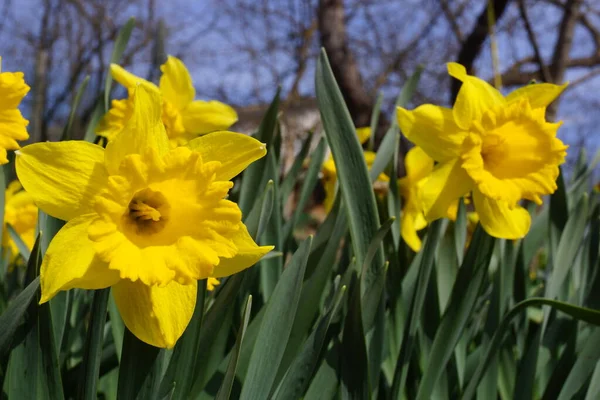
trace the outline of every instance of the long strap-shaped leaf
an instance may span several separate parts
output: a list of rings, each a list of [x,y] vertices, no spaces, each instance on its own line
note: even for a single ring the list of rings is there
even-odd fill
[[[260,339],[255,342],[241,394],[239,399],[264,399],[269,398],[290,334],[298,307],[305,269],[313,237],[309,237],[298,249],[285,269],[266,306],[257,337]]]
[[[479,363],[476,370],[466,388],[463,396],[463,400],[468,400],[473,398],[480,380],[488,365],[491,358],[499,348],[505,335],[507,332],[513,319],[528,307],[541,306],[545,305],[567,314],[574,318],[587,322],[591,324],[600,326],[600,311],[593,310],[588,308],[579,307],[568,303],[542,298],[530,298],[519,303],[507,313],[500,324]]]
[[[342,195],[348,215],[350,233],[352,238],[352,244],[357,265],[362,265],[368,251],[368,247],[379,228],[379,218],[375,198],[362,149],[355,131],[354,125],[330,66],[326,53],[322,50],[317,64],[316,77],[316,89],[317,99],[324,128],[336,165],[336,169]],[[384,262],[383,253],[380,249],[375,257],[374,265],[382,267]]]

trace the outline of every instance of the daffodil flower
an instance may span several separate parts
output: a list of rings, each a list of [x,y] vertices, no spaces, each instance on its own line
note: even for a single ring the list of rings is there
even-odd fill
[[[10,249],[13,260],[19,255],[19,250],[16,244],[10,236],[6,228],[7,223],[11,225],[29,249],[32,249],[36,236],[36,230],[38,215],[38,209],[33,200],[30,194],[24,191],[19,181],[14,181],[10,183],[5,191],[5,200],[4,221],[5,227],[3,235],[3,248]]]
[[[24,74],[21,72],[0,72],[0,165],[8,163],[7,150],[15,150],[20,148],[18,141],[28,140],[29,136],[26,129],[29,123],[22,115],[18,108],[25,95],[29,92],[30,88],[24,81]]]
[[[228,105],[217,101],[207,101],[195,100],[196,92],[190,74],[182,61],[175,57],[169,56],[166,62],[160,67],[162,74],[158,88],[154,84],[132,74],[116,64],[111,64],[110,69],[113,78],[128,89],[129,98],[120,100],[113,100],[111,108],[99,123],[96,133],[111,140],[124,128],[132,113],[134,89],[139,82],[143,82],[156,90],[162,96],[163,102],[162,119],[172,147],[183,145],[197,136],[216,131],[227,129],[237,121],[238,117],[234,109]]]
[[[20,181],[41,209],[50,215],[68,221],[51,242],[41,265],[41,303],[47,302],[60,291],[73,288],[96,289],[111,287],[113,296],[128,329],[141,340],[157,347],[172,348],[187,326],[194,311],[198,280],[232,275],[256,263],[272,246],[257,246],[241,221],[241,212],[237,204],[225,199],[233,184],[230,180],[253,162],[266,154],[265,145],[248,136],[231,132],[216,132],[192,140],[187,146],[171,149],[161,118],[162,106],[159,93],[141,83],[136,90],[132,115],[123,131],[110,142],[106,148],[82,141],[36,143],[25,147],[17,153],[16,168]]]
[[[451,203],[471,192],[474,205],[483,227],[488,234],[497,238],[515,239],[524,237],[530,228],[531,220],[527,211],[518,204],[521,199],[527,199],[542,204],[542,196],[554,193],[560,164],[564,163],[567,147],[555,136],[561,123],[550,123],[545,120],[545,108],[560,95],[567,85],[533,84],[514,91],[505,97],[497,90],[484,81],[469,75],[461,64],[448,63],[449,74],[463,83],[452,109],[427,104],[410,111],[400,107],[397,114],[399,126],[408,139],[421,148],[438,163],[423,186],[422,195],[425,217],[430,221],[443,217]]]
[[[423,212],[423,208],[421,196],[421,189],[434,168],[434,160],[430,157],[420,148],[415,146],[406,153],[404,161],[405,163],[406,176],[398,180],[398,184],[403,201],[402,216],[400,221],[401,227],[401,236],[406,243],[413,251],[418,252],[421,248],[422,243],[417,233],[420,230],[424,229],[428,224]],[[457,210],[458,202],[454,202],[449,207],[445,216],[455,221]]]
[[[337,181],[337,173],[335,163],[331,152],[326,161],[323,163],[321,171],[322,175],[322,181],[324,186],[325,194],[324,206],[326,211],[329,212],[333,204],[335,198]],[[365,127],[356,129],[357,136],[361,144],[363,144],[368,140],[371,135],[371,129],[368,127]],[[367,166],[370,170],[375,160],[376,156],[376,152],[366,151],[363,152]],[[389,178],[386,174],[381,173],[376,180],[383,182],[388,182]]]

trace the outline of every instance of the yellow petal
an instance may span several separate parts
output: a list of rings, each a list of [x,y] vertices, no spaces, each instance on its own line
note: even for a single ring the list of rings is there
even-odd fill
[[[406,138],[416,145],[422,148],[424,152],[436,161],[441,162],[447,161],[460,155],[461,145],[467,134],[458,127],[454,121],[453,112],[449,109],[429,104],[425,104],[411,111],[405,109],[401,107],[397,107],[397,116],[399,127]]]
[[[162,101],[159,93],[147,85],[141,84],[136,87],[134,94],[134,100],[132,114],[124,129],[107,145],[105,155],[105,163],[108,170],[112,175],[117,172],[122,160],[129,154],[139,154],[145,156],[152,151],[157,151],[159,155],[166,154],[170,148],[168,138],[163,124],[161,119],[162,107]]]
[[[232,258],[221,258],[219,264],[214,269],[213,277],[217,278],[229,276],[239,272],[253,265],[261,259],[265,254],[274,249],[274,246],[258,246],[250,236],[245,225],[240,224],[240,228],[231,239],[238,248],[238,254]]]
[[[104,157],[104,149],[100,146],[82,141],[66,141],[53,143],[47,142],[34,144],[26,146],[18,152],[16,160],[16,169],[18,177],[26,191],[32,196],[36,204],[44,211],[50,215],[66,221],[91,211],[94,197],[105,187],[107,179],[107,173],[103,163]]]
[[[26,128],[29,122],[22,115],[18,108],[24,96],[29,92],[30,88],[24,81],[24,76],[22,72],[4,72],[0,74],[0,164],[4,164],[8,163],[7,154],[7,150],[15,150],[21,148],[16,140],[25,140],[29,138]]]
[[[105,288],[115,284],[120,280],[118,272],[107,269],[108,265],[97,258],[91,242],[88,238],[87,232],[91,219],[91,215],[83,215],[70,221],[53,237],[43,260],[40,272],[41,294],[40,304],[50,300],[57,292],[72,289],[70,288],[97,289]]]
[[[235,110],[229,105],[216,101],[202,101],[198,100],[192,102],[185,107],[182,112],[183,124],[186,132],[197,135],[204,134],[215,131],[227,129],[234,124],[238,120],[238,116]]]
[[[138,339],[153,346],[164,348],[172,348],[184,332],[192,317],[196,303],[197,287],[197,282],[187,285],[182,285],[174,281],[164,287],[144,285],[141,281],[132,282],[128,280],[122,280],[112,287],[113,296],[126,326]]]
[[[456,159],[436,166],[430,176],[423,181],[423,185],[420,192],[426,219],[432,221],[440,218],[444,218],[448,215],[448,211],[456,202],[461,197],[468,193],[473,187],[473,183],[470,177],[461,166],[460,159]]]
[[[194,100],[195,95],[195,91],[190,74],[182,61],[177,58],[169,55],[167,61],[160,67],[162,74],[159,84],[160,90],[166,100],[178,109],[182,110],[190,103]]]
[[[448,63],[447,66],[449,74],[463,83],[457,96],[453,109],[453,114],[457,125],[461,128],[466,130],[470,128],[473,121],[480,120],[484,112],[494,107],[505,103],[505,99],[499,91],[485,81],[473,76],[469,76],[464,66],[457,63]]]
[[[434,165],[434,160],[426,154],[422,148],[415,146],[407,152],[405,158],[405,162],[406,174],[409,179],[417,181],[425,177],[432,172]]]
[[[259,141],[249,136],[244,134],[225,131],[211,133],[197,138],[188,143],[188,147],[192,150],[200,153],[204,163],[212,161],[217,161],[221,162],[221,167],[217,172],[216,180],[230,180],[244,170],[251,163],[265,156],[267,151],[265,145]]]
[[[543,107],[547,107],[551,103],[566,89],[568,83],[561,85],[557,85],[549,83],[540,83],[536,84],[530,84],[517,89],[506,96],[506,102],[519,101],[523,98],[527,98],[532,109]]]
[[[364,127],[360,128],[356,128],[356,132],[360,143],[363,144],[370,138],[371,134],[371,128],[369,127]]]
[[[323,183],[325,194],[325,198],[323,204],[326,212],[329,213],[333,206],[335,198],[336,192],[336,185],[337,179],[333,178],[324,179]]]
[[[155,85],[142,78],[135,75],[127,71],[119,65],[113,63],[110,66],[110,71],[113,78],[118,82],[125,87],[129,89],[133,89],[139,84],[143,82],[151,85],[155,87]]]
[[[118,133],[122,131],[126,123],[130,119],[133,107],[133,99],[127,98],[128,99],[116,100],[112,100],[111,107],[107,113],[101,119],[96,128],[96,134],[106,138],[110,141],[114,139]]]
[[[473,196],[474,204],[482,226],[487,233],[493,237],[507,239],[516,239],[523,238],[529,230],[531,223],[531,219],[529,213],[523,208],[518,205],[510,207],[506,201],[498,200],[494,200],[485,196],[477,190],[473,190]]]
[[[220,285],[220,281],[217,279],[212,277],[208,277],[207,280],[206,286],[208,291],[213,291],[215,287],[216,286]]]
[[[417,233],[417,231],[424,228],[419,222],[423,222],[422,212],[411,207],[406,207],[406,210],[403,210],[401,222],[401,236],[406,243],[414,252],[418,252],[421,248],[422,244],[421,240]]]

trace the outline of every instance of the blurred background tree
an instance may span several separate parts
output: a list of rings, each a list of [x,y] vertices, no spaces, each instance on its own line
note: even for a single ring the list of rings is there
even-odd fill
[[[32,88],[24,112],[31,120],[32,141],[53,138],[53,129],[60,130],[67,116],[74,92],[87,74],[91,78],[79,117],[82,126],[89,118],[103,85],[112,46],[118,30],[130,16],[136,16],[136,27],[123,59],[125,66],[141,76],[156,80],[159,75],[158,67],[167,53],[181,57],[190,69],[200,98],[214,98],[230,103],[240,110],[241,126],[252,126],[254,117],[271,98],[277,85],[281,85],[287,110],[300,124],[299,132],[317,123],[313,111],[315,59],[321,46],[325,47],[357,127],[367,125],[378,94],[382,93],[384,117],[380,121],[381,132],[391,118],[394,100],[403,84],[419,64],[425,68],[414,103],[430,102],[449,105],[458,90],[457,82],[450,82],[444,63],[455,60],[463,64],[472,72],[508,90],[531,81],[572,82],[558,104],[549,110],[549,118],[560,118],[568,122],[561,132],[563,139],[574,147],[596,150],[600,84],[600,2],[592,0],[219,0],[162,2],[154,0],[1,0],[0,5],[0,52],[5,70],[23,69]],[[492,42],[497,50],[498,60],[493,62]],[[577,151],[570,151],[572,160]]]

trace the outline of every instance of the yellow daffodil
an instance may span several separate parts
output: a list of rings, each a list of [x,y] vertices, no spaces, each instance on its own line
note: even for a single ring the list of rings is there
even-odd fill
[[[328,158],[323,164],[321,169],[322,175],[322,181],[324,186],[325,194],[324,206],[326,211],[329,212],[333,204],[335,198],[337,179],[337,175],[335,163],[332,154],[330,153]],[[371,134],[371,129],[368,127],[363,127],[356,130],[357,135],[361,144],[364,144],[369,138]],[[375,161],[376,153],[371,151],[365,151],[363,152],[367,166],[370,169]],[[390,178],[382,172],[378,177],[377,181],[388,182]]]
[[[30,88],[24,81],[24,74],[21,72],[0,72],[0,164],[4,164],[8,163],[7,154],[7,150],[15,150],[20,148],[18,141],[27,140],[29,137],[26,128],[29,122],[22,115],[18,108],[25,95],[29,92]]]
[[[5,212],[4,219],[5,227],[3,235],[3,247],[10,250],[13,258],[19,255],[19,250],[17,246],[10,236],[6,228],[6,224],[10,224],[19,235],[28,248],[32,250],[35,240],[38,215],[38,209],[33,200],[30,194],[23,190],[21,184],[17,181],[13,181],[8,186],[5,192]]]
[[[550,123],[545,120],[545,108],[560,95],[567,85],[534,84],[518,89],[505,97],[497,90],[484,81],[469,75],[461,64],[448,63],[448,74],[463,82],[453,109],[426,104],[411,111],[398,107],[398,124],[408,139],[420,147],[438,163],[423,187],[422,196],[425,214],[428,221],[443,217],[451,203],[471,192],[474,205],[483,227],[490,236],[509,239],[522,238],[528,232],[531,221],[528,212],[518,204],[521,199],[529,199],[541,205],[541,197],[554,192],[560,164],[564,162],[567,148],[556,136],[557,130],[561,123]]]
[[[241,221],[241,212],[237,204],[225,199],[233,184],[230,180],[253,162],[266,154],[265,145],[248,136],[231,132],[215,132],[190,141],[188,146],[171,149],[161,118],[161,98],[155,90],[141,83],[136,90],[132,115],[123,131],[110,142],[106,148],[82,141],[31,144],[18,151],[16,163],[17,173],[23,185],[41,209],[51,215],[67,222],[50,243],[41,267],[41,304],[47,301],[60,291],[73,288],[94,289],[112,287],[113,296],[128,329],[142,341],[158,347],[172,348],[187,326],[194,311],[198,280],[228,276],[251,266],[270,250],[273,246],[257,246]]]
[[[161,94],[163,101],[162,119],[172,147],[183,145],[197,136],[216,131],[227,129],[237,121],[237,114],[233,108],[221,102],[194,100],[196,95],[190,74],[182,61],[170,55],[167,60],[161,67],[162,74],[158,87],[151,83],[128,72],[117,64],[111,64],[110,70],[114,79],[128,89],[129,98],[120,100],[113,100],[111,108],[98,125],[97,134],[111,140],[125,127],[132,113],[134,90],[138,82],[143,82],[156,90]]]
[[[434,160],[430,157],[420,148],[416,146],[407,152],[404,160],[405,164],[406,176],[398,180],[398,184],[403,201],[402,217],[400,221],[402,238],[413,251],[418,252],[421,248],[422,242],[416,232],[426,227],[428,223],[424,216],[421,195],[421,189],[434,168]],[[449,207],[445,216],[455,221],[458,207],[458,202],[453,202]]]

